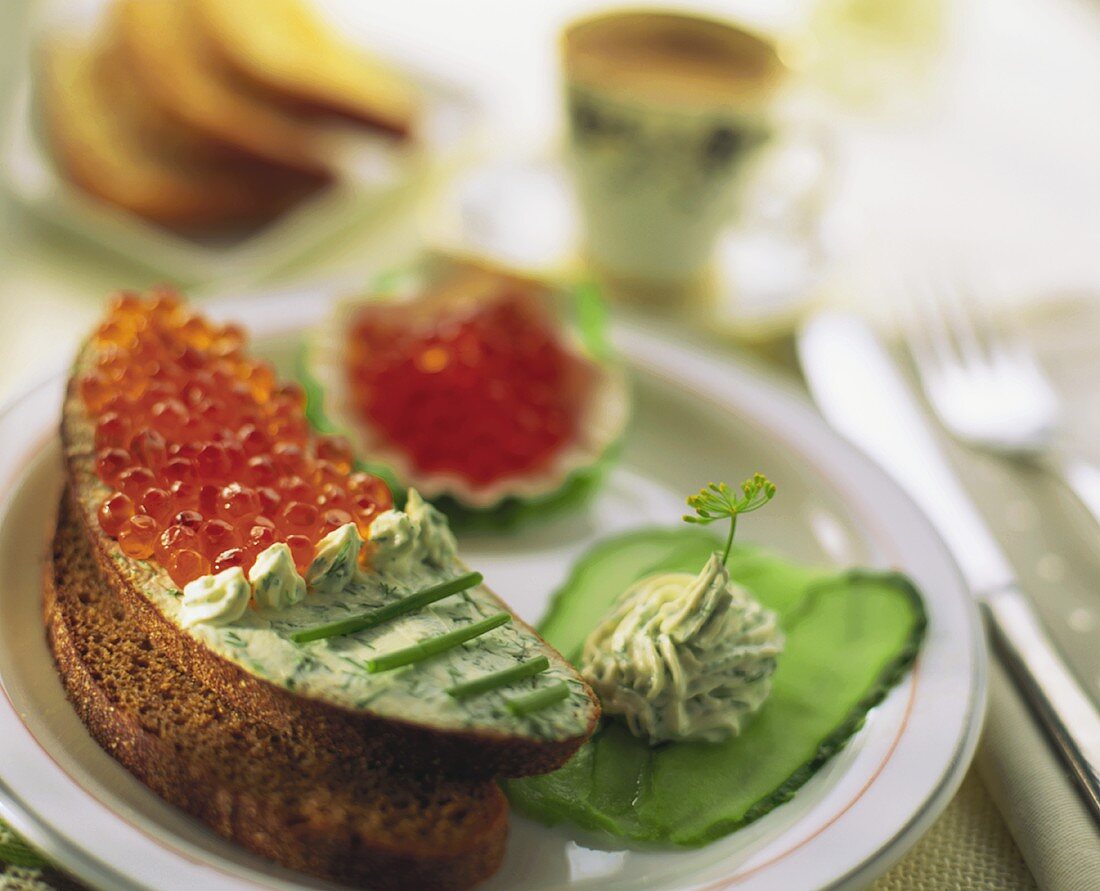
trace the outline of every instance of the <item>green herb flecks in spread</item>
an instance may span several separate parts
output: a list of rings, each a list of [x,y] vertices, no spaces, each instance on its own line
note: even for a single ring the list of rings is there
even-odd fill
[[[351,708],[368,708],[378,714],[450,729],[477,728],[540,738],[564,738],[585,732],[593,706],[567,664],[551,661],[545,670],[475,696],[456,698],[446,692],[457,684],[508,670],[544,655],[537,638],[517,624],[507,623],[440,651],[432,642],[500,615],[502,607],[481,584],[481,575],[468,572],[454,553],[453,538],[428,506],[421,504],[411,520],[393,516],[381,524],[377,541],[372,534],[371,557],[383,556],[369,571],[357,569],[342,585],[311,585],[306,598],[288,604],[283,596],[245,611],[225,628],[205,622],[188,630],[218,653],[263,678],[297,692]],[[573,679],[568,696],[528,715],[516,716],[508,709],[507,700]],[[422,655],[418,660],[372,673],[371,666],[411,648]],[[158,606],[170,617],[180,617],[180,602],[166,591],[157,596]],[[332,539],[333,562],[345,560],[345,542]],[[337,626],[338,635],[317,637],[317,630]],[[317,560],[328,559],[323,548]]]

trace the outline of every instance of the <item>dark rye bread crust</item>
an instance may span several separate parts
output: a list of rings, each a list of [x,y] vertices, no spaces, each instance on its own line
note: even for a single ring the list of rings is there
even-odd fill
[[[121,602],[102,581],[82,528],[67,498],[63,503],[45,577],[44,606],[49,643],[70,700],[92,734],[107,751],[159,795],[210,825],[221,835],[287,867],[329,879],[380,888],[464,889],[482,881],[499,868],[507,835],[507,804],[495,783],[408,776],[373,764],[365,757],[329,750],[303,733],[285,734],[227,707],[216,694],[177,669],[128,618]]]
[[[374,758],[407,770],[423,770],[473,778],[526,776],[547,773],[563,765],[594,732],[601,710],[595,693],[585,684],[591,707],[590,719],[583,734],[558,740],[541,740],[486,731],[449,730],[345,707],[291,692],[252,674],[210,650],[163,615],[142,592],[150,583],[172,585],[155,561],[136,561],[125,556],[114,541],[100,531],[96,514],[104,490],[94,470],[94,432],[74,383],[81,369],[90,365],[93,351],[86,345],[79,355],[66,395],[61,430],[67,473],[76,508],[105,585],[111,588],[159,652],[166,654],[179,668],[216,692],[246,714],[287,732],[307,725],[330,746],[354,756],[366,751]],[[513,614],[513,624],[527,630],[541,642],[549,660],[573,668],[529,626]],[[509,605],[497,599],[501,609],[511,612]]]

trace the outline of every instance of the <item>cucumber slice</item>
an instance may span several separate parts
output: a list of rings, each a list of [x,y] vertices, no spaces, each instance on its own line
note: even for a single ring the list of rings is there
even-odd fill
[[[769,700],[740,736],[722,743],[676,743],[654,748],[635,738],[618,722],[608,721],[568,764],[552,774],[507,782],[505,788],[518,810],[547,823],[566,821],[631,840],[689,846],[703,845],[754,821],[786,801],[861,727],[869,710],[878,704],[914,660],[927,625],[920,595],[904,575],[858,570],[839,572],[806,568],[752,547],[737,547],[728,562],[732,577],[748,587],[763,604],[777,611],[786,639]],[[554,599],[538,630],[568,658],[577,660],[585,638],[619,594],[640,577],[658,571],[696,572],[719,542],[702,529],[643,530],[602,542],[583,557]]]

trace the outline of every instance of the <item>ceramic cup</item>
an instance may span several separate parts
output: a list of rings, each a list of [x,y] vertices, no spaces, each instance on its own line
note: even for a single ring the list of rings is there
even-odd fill
[[[646,286],[683,286],[704,277],[720,229],[736,217],[739,191],[753,160],[776,133],[775,110],[789,76],[772,43],[730,24],[688,15],[649,11],[628,11],[605,14],[578,22],[565,30],[562,47],[569,135],[568,154],[583,219],[585,249],[592,264],[601,272]]]

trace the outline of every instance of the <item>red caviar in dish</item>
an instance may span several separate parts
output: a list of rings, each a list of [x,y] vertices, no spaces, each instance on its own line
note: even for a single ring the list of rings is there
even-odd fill
[[[355,409],[389,444],[406,454],[415,472],[455,474],[478,486],[504,478],[544,470],[564,445],[575,438],[590,383],[587,365],[561,343],[558,323],[539,300],[504,278],[496,291],[475,301],[435,302],[431,307],[381,304],[363,306],[347,331],[348,382]]]

